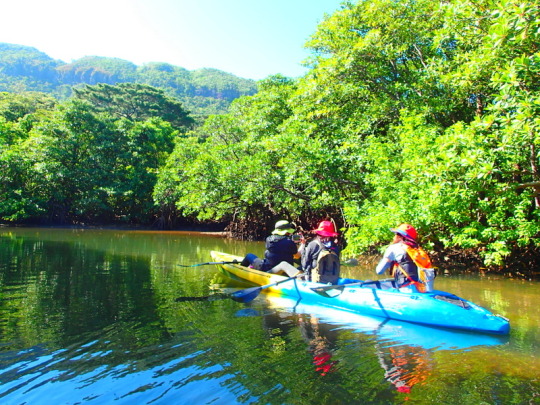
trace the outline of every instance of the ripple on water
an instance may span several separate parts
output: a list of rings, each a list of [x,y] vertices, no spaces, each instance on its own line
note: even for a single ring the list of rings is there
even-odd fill
[[[41,345],[23,351],[3,353],[0,357],[2,368],[0,375],[0,401],[4,404],[46,404],[57,403],[74,404],[84,402],[99,403],[155,403],[177,401],[176,403],[237,403],[237,395],[247,394],[247,390],[236,386],[234,394],[222,384],[233,377],[224,366],[214,364],[206,366],[199,366],[201,358],[206,355],[205,351],[185,352],[186,343],[173,342],[120,353],[112,349],[103,350],[104,341],[94,340],[70,346],[70,348],[51,352]]]

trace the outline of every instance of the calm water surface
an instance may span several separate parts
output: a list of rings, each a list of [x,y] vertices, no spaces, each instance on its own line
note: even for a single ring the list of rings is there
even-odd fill
[[[20,228],[0,228],[0,404],[503,404],[540,404],[540,283],[453,275],[437,278],[436,287],[460,295],[511,319],[511,335],[507,337],[452,332],[334,311],[264,294],[247,305],[227,299],[205,299],[176,302],[176,297],[205,297],[237,287],[214,266],[178,267],[210,261],[210,249],[243,255],[248,252],[263,254],[263,243],[245,243],[197,233]],[[372,266],[344,268],[345,276],[374,279]]]

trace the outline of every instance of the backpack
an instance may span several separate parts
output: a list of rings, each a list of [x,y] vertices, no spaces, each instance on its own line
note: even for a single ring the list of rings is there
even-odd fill
[[[314,282],[336,284],[340,274],[340,262],[338,254],[334,250],[326,248],[324,245],[320,244],[321,248],[317,258],[317,266],[311,270],[311,281]]]
[[[419,246],[415,248],[408,245],[404,244],[406,252],[416,265],[417,265],[419,278],[425,286],[425,292],[429,292],[433,290],[433,281],[436,275],[434,270],[430,259],[427,253]]]

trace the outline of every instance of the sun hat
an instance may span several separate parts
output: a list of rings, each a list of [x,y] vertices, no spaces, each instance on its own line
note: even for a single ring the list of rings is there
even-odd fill
[[[338,234],[335,230],[334,224],[330,221],[321,221],[319,224],[318,228],[313,230],[315,233],[321,236],[337,236]]]
[[[285,220],[280,220],[275,224],[275,228],[272,234],[283,235],[281,236],[288,234],[293,234],[295,231],[294,227],[287,221]]]

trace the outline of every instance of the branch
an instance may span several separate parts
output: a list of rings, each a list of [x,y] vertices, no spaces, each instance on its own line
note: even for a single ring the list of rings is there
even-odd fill
[[[276,186],[278,187],[274,187],[274,189],[283,191],[292,196],[299,199],[308,201],[310,199],[309,196],[299,194],[290,190],[289,190],[282,186]]]

